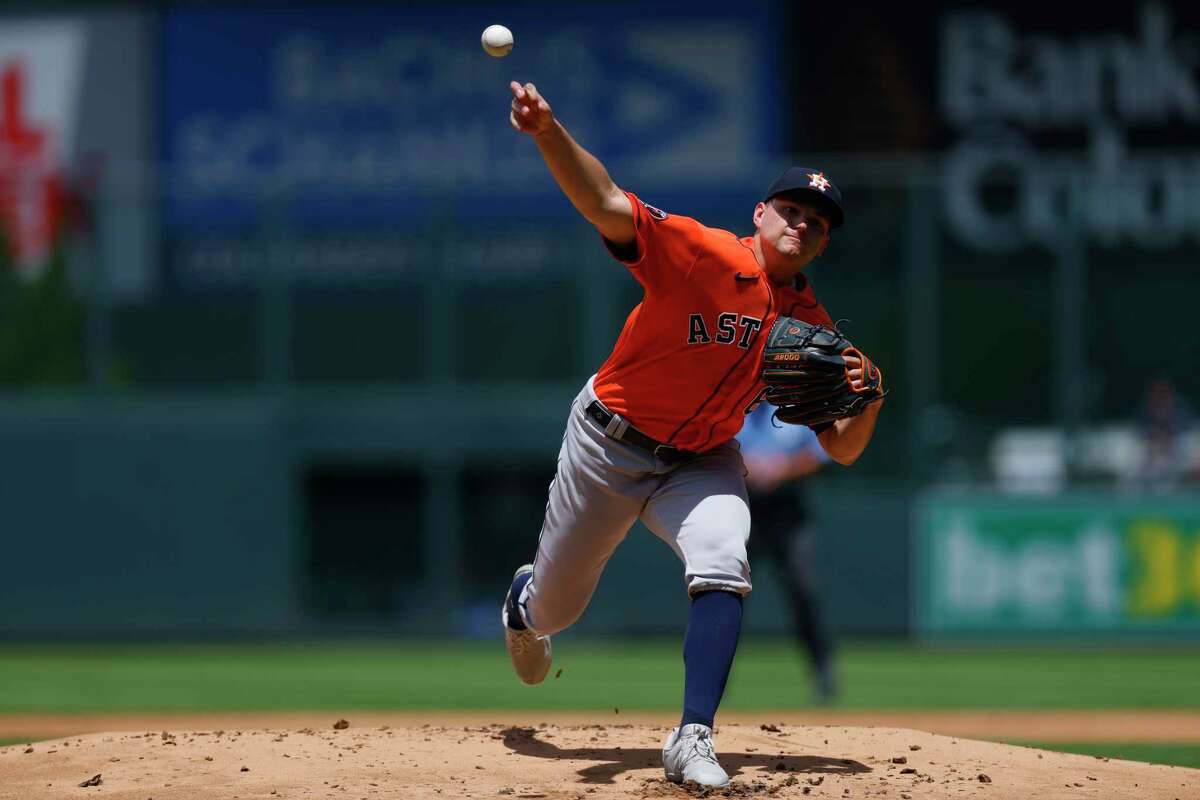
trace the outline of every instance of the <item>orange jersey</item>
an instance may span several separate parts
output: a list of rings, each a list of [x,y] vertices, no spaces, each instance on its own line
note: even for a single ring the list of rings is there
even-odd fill
[[[764,386],[759,377],[767,332],[780,313],[816,324],[833,324],[802,277],[795,288],[773,286],[754,256],[753,237],[741,238],[727,231],[707,227],[692,218],[666,214],[627,193],[633,206],[638,260],[624,263],[644,288],[643,301],[631,311],[613,350],[593,380],[596,397],[608,408],[657,441],[699,453],[735,437]]]

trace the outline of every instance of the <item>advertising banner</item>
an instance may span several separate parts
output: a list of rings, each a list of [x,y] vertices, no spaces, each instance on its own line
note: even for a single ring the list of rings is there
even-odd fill
[[[1164,252],[1200,244],[1200,61],[1197,57],[1200,5],[1179,0],[1142,0],[1093,6],[1082,16],[1074,6],[1016,0],[964,3],[919,1],[901,4],[833,4],[808,17],[818,24],[796,47],[796,98],[802,136],[818,153],[939,155],[939,205],[946,233],[970,252],[1012,253],[1059,244],[1064,230],[1074,227],[1088,245],[1103,252],[1128,248]]]
[[[148,137],[150,115],[145,94],[137,89],[147,84],[147,15],[130,11],[105,11],[97,13],[33,16],[21,14],[4,20],[0,33],[0,261],[31,277],[44,269],[58,246],[70,235],[81,230],[92,236],[96,257],[109,291],[123,297],[143,295],[154,279],[151,194],[144,184],[143,165],[151,159]]]
[[[1104,24],[1090,18],[1082,31],[1078,16],[1071,14],[1060,31],[1046,30],[1042,14],[1024,23],[1001,8],[945,12],[939,28],[938,100],[941,120],[951,131],[944,180],[944,208],[950,228],[962,242],[993,252],[1015,251],[1030,244],[1053,244],[1073,219],[1089,242],[1105,247],[1128,245],[1157,250],[1200,241],[1200,153],[1194,148],[1200,120],[1200,75],[1196,68],[1196,20],[1179,20],[1165,3],[1150,2],[1120,7],[1123,18]]]
[[[1200,635],[1200,497],[1069,495],[1047,498],[969,494],[935,494],[926,498],[915,530],[914,569],[915,622],[918,633],[935,638],[962,636],[1015,637],[1034,635]]]
[[[5,255],[18,269],[31,270],[45,266],[62,224],[67,190],[65,174],[71,157],[78,113],[86,28],[81,20],[49,18],[5,26],[0,32],[0,225],[3,229]]]
[[[631,4],[618,14],[611,5],[554,6],[512,5],[441,9],[338,6],[289,9],[182,8],[167,12],[163,36],[163,148],[170,181],[164,216],[172,242],[176,277],[187,283],[228,283],[263,258],[239,244],[237,233],[267,225],[315,240],[308,252],[341,251],[347,228],[360,247],[396,253],[383,263],[414,263],[397,231],[426,230],[432,218],[463,220],[462,235],[490,237],[507,220],[570,219],[573,212],[557,191],[534,145],[508,127],[509,80],[536,82],[572,133],[634,191],[675,185],[721,187],[774,149],[778,135],[773,107],[772,30],[766,4],[750,3],[736,7]],[[507,58],[490,58],[479,44],[484,26],[501,21],[515,32],[516,46]],[[306,276],[319,277],[321,265],[308,265]]]

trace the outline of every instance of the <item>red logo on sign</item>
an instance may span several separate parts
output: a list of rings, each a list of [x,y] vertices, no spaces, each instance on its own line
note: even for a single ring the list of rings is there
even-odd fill
[[[0,72],[0,220],[9,257],[18,268],[38,266],[46,260],[60,231],[66,199],[64,179],[58,165],[51,161],[51,131],[32,125],[24,116],[24,91],[26,80],[24,65],[18,62],[6,64]]]

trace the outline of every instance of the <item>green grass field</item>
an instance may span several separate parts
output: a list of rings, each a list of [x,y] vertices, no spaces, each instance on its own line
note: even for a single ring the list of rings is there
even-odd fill
[[[366,709],[674,709],[682,697],[682,663],[678,643],[658,641],[599,642],[564,639],[556,644],[555,666],[563,675],[531,690],[515,681],[500,642],[465,643],[407,640],[402,643],[342,643],[255,645],[55,646],[0,646],[0,712],[67,713],[138,711],[216,711]],[[1161,709],[1200,708],[1200,652],[1193,649],[1155,650],[950,649],[853,643],[840,649],[838,669],[843,691],[837,706],[852,709]],[[805,708],[809,701],[805,668],[793,645],[781,640],[750,640],[741,647],[723,708],[745,710]]]
[[[678,642],[653,640],[593,642],[562,637],[556,644],[555,670],[562,668],[562,676],[533,689],[514,680],[500,641],[470,643],[412,640],[402,642],[251,644],[0,646],[0,713],[206,712],[211,711],[493,709],[552,710],[581,709],[675,710],[682,691],[682,663]],[[908,644],[846,644],[839,650],[838,670],[842,688],[838,708],[868,710],[1032,709],[1200,709],[1200,651],[1189,649],[928,648]],[[804,663],[790,641],[748,639],[742,644],[723,709],[746,711],[799,709],[810,703]],[[1194,745],[1044,744],[1021,742],[1050,749],[1200,767],[1200,748]]]
[[[1012,741],[1008,743],[1070,753],[1195,768],[1200,768],[1200,745],[1182,745],[1143,743],[1086,742],[1054,743],[1050,744],[1024,741]]]

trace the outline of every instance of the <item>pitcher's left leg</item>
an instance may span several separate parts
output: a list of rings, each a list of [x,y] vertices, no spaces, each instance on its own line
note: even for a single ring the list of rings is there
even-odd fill
[[[684,563],[687,591],[692,596],[704,591],[719,590],[745,595],[752,590],[747,552],[751,520],[744,478],[744,466],[737,445],[728,444],[674,469],[650,497],[639,517],[651,531],[670,546]]]
[[[715,715],[725,688],[740,634],[743,596],[751,590],[746,545],[751,525],[740,454],[735,447],[729,446],[675,469],[652,496],[641,517],[649,529],[669,544],[684,562],[686,583],[692,599],[684,645],[685,674],[684,703],[680,726],[671,732],[664,747],[664,768],[668,779],[677,782],[692,780],[707,786],[725,786],[729,779],[717,761],[711,739]]]

